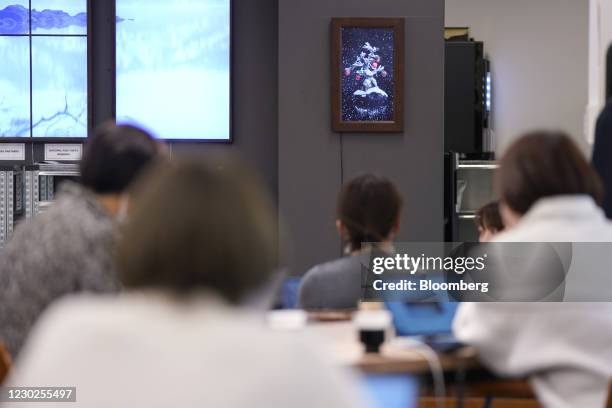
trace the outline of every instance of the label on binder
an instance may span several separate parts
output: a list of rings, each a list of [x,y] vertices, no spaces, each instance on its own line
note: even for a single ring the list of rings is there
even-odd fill
[[[25,143],[0,143],[0,161],[25,161]]]
[[[44,159],[46,161],[77,161],[81,160],[82,156],[82,144],[45,144]]]

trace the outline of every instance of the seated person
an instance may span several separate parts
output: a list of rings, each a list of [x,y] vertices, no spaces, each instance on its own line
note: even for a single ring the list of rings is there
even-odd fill
[[[162,165],[145,181],[126,228],[119,251],[120,278],[128,290],[119,296],[85,295],[69,298],[50,308],[26,345],[9,384],[38,385],[71,385],[77,388],[77,406],[126,408],[199,407],[231,408],[254,407],[362,407],[362,402],[354,385],[333,359],[320,354],[313,339],[303,337],[304,333],[278,333],[265,327],[262,313],[245,308],[245,302],[269,282],[277,265],[277,217],[270,200],[254,182],[250,173],[231,164],[200,161],[175,161]]]
[[[0,339],[13,356],[17,355],[33,323],[49,304],[59,297],[71,293],[84,291],[99,292],[114,292],[119,289],[114,262],[114,250],[117,222],[124,217],[128,207],[129,188],[133,180],[159,155],[160,145],[148,134],[134,127],[108,124],[99,128],[88,141],[80,167],[81,183],[66,182],[62,184],[56,200],[47,211],[18,226],[12,238],[0,253]]]
[[[476,211],[476,218],[475,220],[479,235],[479,242],[489,242],[494,236],[503,231],[504,227],[499,210],[499,204],[496,200],[485,205]]]
[[[399,229],[402,204],[402,198],[393,183],[383,177],[371,174],[365,174],[354,179],[343,187],[338,200],[336,225],[341,238],[345,244],[347,256],[314,267],[305,274],[299,290],[299,306],[305,309],[352,309],[357,307],[362,294],[363,283],[362,264],[367,268],[372,243],[378,251],[393,252],[392,242]],[[365,243],[370,243],[366,246],[361,246]]]
[[[547,407],[603,407],[607,396],[609,379],[612,373],[612,304],[608,303],[461,303],[454,322],[454,332],[460,341],[477,346],[480,359],[497,373],[513,376],[528,376],[540,402]],[[495,183],[501,200],[501,213],[506,230],[494,238],[494,242],[612,242],[612,224],[598,205],[602,197],[601,181],[568,135],[556,132],[535,132],[524,136],[508,148],[501,160]]]

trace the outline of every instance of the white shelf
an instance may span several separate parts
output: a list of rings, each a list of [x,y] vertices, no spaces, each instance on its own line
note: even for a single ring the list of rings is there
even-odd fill
[[[498,164],[494,162],[478,161],[471,161],[473,162],[466,161],[462,162],[460,161],[458,165],[458,169],[473,169],[490,170],[494,170],[500,167]]]

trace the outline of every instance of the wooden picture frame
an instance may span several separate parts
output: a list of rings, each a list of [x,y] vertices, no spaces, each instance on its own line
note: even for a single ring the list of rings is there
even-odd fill
[[[405,24],[403,18],[333,18],[331,25],[331,85],[332,129],[336,132],[402,132],[404,125],[404,34]]]

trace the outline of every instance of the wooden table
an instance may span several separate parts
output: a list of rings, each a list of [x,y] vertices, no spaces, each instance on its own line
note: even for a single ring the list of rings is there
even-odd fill
[[[436,402],[431,385],[431,369],[427,360],[419,350],[393,341],[393,333],[388,334],[391,340],[385,343],[378,354],[365,354],[362,345],[358,339],[358,333],[351,321],[343,320],[323,319],[326,321],[314,321],[307,326],[306,331],[322,339],[329,347],[332,356],[341,365],[355,368],[366,374],[403,374],[415,376],[424,379],[418,407],[434,407]],[[464,402],[465,407],[482,407],[485,400],[492,396],[496,398],[492,407],[526,407],[530,408],[539,407],[526,381],[522,379],[501,379],[490,373],[478,360],[476,350],[467,346],[448,353],[438,353],[438,357],[446,378],[446,406],[455,406],[459,395]]]
[[[402,373],[416,375],[427,375],[431,373],[429,365],[423,354],[419,349],[399,344],[393,340],[394,336],[392,332],[386,336],[391,339],[381,347],[381,352],[377,354],[364,354],[363,345],[359,342],[358,334],[351,321],[337,321],[335,322],[313,322],[308,325],[306,330],[312,334],[323,339],[328,345],[332,354],[341,365],[354,367],[365,373],[391,373],[395,374]],[[458,369],[477,370],[482,368],[477,358],[476,351],[471,347],[464,347],[450,353],[438,353],[441,366],[444,371],[454,371]]]
[[[427,361],[422,354],[414,350],[397,351],[387,350],[386,353],[376,354],[365,354],[352,365],[364,373],[378,373],[383,374],[387,373],[391,374],[402,373],[417,375],[430,375],[431,369]],[[483,369],[478,360],[474,349],[470,347],[466,347],[447,353],[437,353],[443,372],[451,372],[461,370],[479,370]]]

